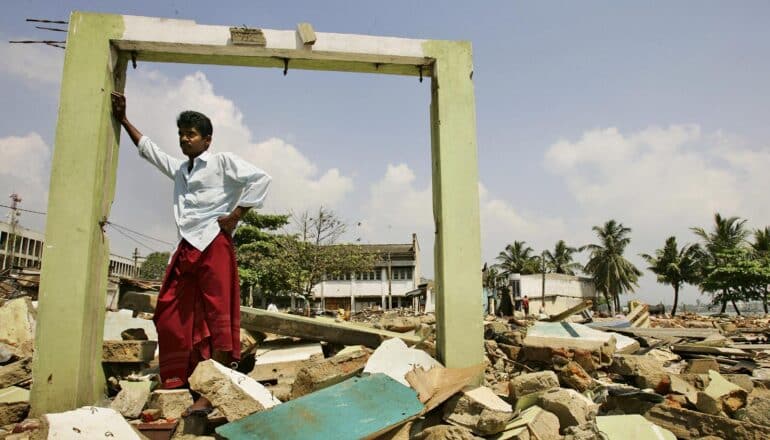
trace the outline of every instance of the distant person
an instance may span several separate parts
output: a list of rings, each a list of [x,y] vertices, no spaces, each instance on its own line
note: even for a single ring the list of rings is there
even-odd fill
[[[522,300],[522,307],[526,316],[530,315],[529,314],[529,300],[527,295],[524,295],[523,299]]]
[[[277,306],[272,302],[268,305],[267,310],[267,311],[274,312],[278,312],[279,310]]]
[[[265,199],[271,179],[267,173],[231,153],[208,151],[212,140],[213,128],[209,117],[194,111],[184,111],[176,118],[179,145],[187,160],[170,156],[130,123],[126,115],[126,98],[120,93],[112,92],[112,114],[126,130],[141,156],[174,182],[173,210],[180,242],[171,260],[161,287],[153,320],[157,329],[160,354],[159,363],[162,389],[186,388],[190,376],[199,362],[212,359],[227,366],[240,359],[240,296],[237,266],[232,237],[239,221],[252,207],[260,207]],[[211,403],[203,395],[183,414],[210,413],[213,409]]]

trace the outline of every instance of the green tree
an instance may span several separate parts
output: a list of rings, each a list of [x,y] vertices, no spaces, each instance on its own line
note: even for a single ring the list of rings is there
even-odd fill
[[[612,218],[602,226],[595,226],[591,229],[596,233],[599,240],[599,244],[588,244],[579,250],[590,250],[589,260],[585,266],[584,271],[593,277],[597,291],[602,293],[610,306],[610,310],[613,314],[620,309],[620,302],[619,298],[622,293],[634,291],[634,287],[638,286],[637,282],[642,273],[633,264],[623,257],[623,253],[630,242],[629,234],[632,230]]]
[[[139,275],[140,279],[155,280],[162,280],[165,274],[166,268],[168,264],[170,256],[170,252],[153,252],[148,255],[140,266]]]
[[[695,227],[690,229],[702,240],[704,250],[701,257],[701,280],[706,280],[710,274],[710,270],[714,270],[724,264],[731,264],[729,258],[736,258],[743,253],[737,252],[745,247],[745,241],[750,232],[745,228],[746,221],[736,217],[722,217],[719,213],[715,213],[713,230],[709,232],[703,228]],[[720,314],[725,312],[728,300],[732,303],[737,312],[735,301],[743,300],[737,296],[737,291],[729,291],[729,286],[725,284],[720,291],[715,291],[713,283],[706,285],[702,281],[700,285],[701,291],[712,293],[712,304],[721,304]]]
[[[679,296],[679,291],[683,284],[697,284],[700,272],[699,261],[700,249],[698,245],[686,245],[679,249],[677,243],[676,238],[672,236],[667,239],[663,248],[656,250],[654,255],[644,254],[640,255],[649,265],[648,269],[657,275],[657,281],[662,284],[667,284],[672,286],[674,291],[674,301],[672,311],[672,317],[676,314]]]
[[[763,229],[757,229],[754,233],[754,240],[751,244],[755,257],[763,261],[770,266],[770,227],[767,226]],[[768,314],[768,285],[765,285],[762,292],[762,297],[763,307],[765,314]]]
[[[257,295],[264,299],[269,296],[274,296],[287,294],[291,287],[287,280],[287,274],[291,270],[281,259],[281,242],[291,238],[277,231],[289,224],[289,215],[261,214],[253,210],[244,215],[243,223],[237,230],[234,237],[239,275],[242,287],[241,292],[241,302],[245,305],[251,305],[253,298],[248,297],[250,292],[255,290]]]
[[[514,241],[514,243],[506,245],[505,249],[495,258],[499,262],[495,265],[501,270],[501,274],[507,278],[511,274],[519,273],[520,274],[531,274],[540,272],[539,265],[539,258],[532,255],[534,250],[523,241]]]
[[[714,258],[707,263],[705,267],[706,276],[701,282],[702,290],[713,293],[715,302],[725,303],[730,300],[735,310],[736,314],[741,315],[735,301],[749,301],[763,298],[767,286],[770,282],[770,267],[765,259],[756,257],[750,250],[744,247],[739,247],[732,249],[717,252]]]
[[[578,271],[582,270],[582,267],[580,263],[573,261],[573,255],[578,252],[577,248],[567,246],[564,240],[559,240],[555,245],[553,252],[546,250],[544,254],[546,261],[546,265],[549,270],[555,273],[573,275]]]

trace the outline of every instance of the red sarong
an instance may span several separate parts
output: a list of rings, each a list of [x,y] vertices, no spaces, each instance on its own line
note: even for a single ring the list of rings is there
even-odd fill
[[[170,388],[187,384],[188,379],[199,362],[210,358],[214,350],[230,352],[234,360],[240,359],[240,298],[237,265],[231,237],[228,233],[221,232],[202,253],[184,239],[179,245],[167,269],[159,295],[153,320],[157,329],[160,354],[159,361],[161,379]]]

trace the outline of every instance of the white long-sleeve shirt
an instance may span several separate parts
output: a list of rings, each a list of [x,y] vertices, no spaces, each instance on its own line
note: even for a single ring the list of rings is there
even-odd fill
[[[261,207],[266,196],[271,179],[267,173],[231,153],[221,152],[211,153],[207,150],[194,159],[192,171],[188,172],[189,161],[172,157],[165,153],[148,136],[142,136],[137,146],[140,155],[174,181],[174,214],[180,239],[185,239],[196,248],[202,251],[213,241],[221,230],[217,221],[218,217],[230,214],[237,206],[257,208]]]

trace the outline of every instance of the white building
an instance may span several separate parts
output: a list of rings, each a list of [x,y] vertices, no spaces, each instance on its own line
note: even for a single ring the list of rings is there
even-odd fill
[[[360,245],[366,250],[378,254],[374,269],[368,272],[347,274],[340,276],[330,276],[312,288],[313,307],[321,307],[325,309],[341,309],[357,311],[370,307],[390,308],[412,306],[413,300],[407,294],[416,290],[420,281],[419,246],[415,233],[410,244],[378,244]]]
[[[595,300],[596,290],[592,278],[552,273],[547,273],[545,277],[545,295],[543,299],[543,274],[520,275],[520,295],[517,299],[527,296],[530,304],[530,313],[538,313],[542,308],[545,314],[552,315],[560,313],[579,304],[586,299]]]
[[[4,222],[0,222],[0,271],[11,268],[23,269],[25,268],[40,269],[43,256],[44,240],[44,234],[16,225],[15,233],[11,233],[11,224]],[[117,255],[111,254],[109,265],[109,275],[128,278],[134,278],[139,274],[133,259]]]

